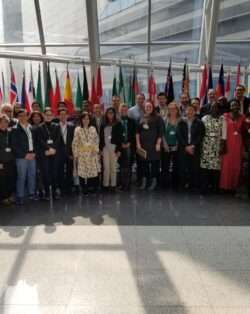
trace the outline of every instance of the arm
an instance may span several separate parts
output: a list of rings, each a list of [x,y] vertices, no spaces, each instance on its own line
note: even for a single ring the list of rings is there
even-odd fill
[[[72,144],[72,150],[74,159],[77,159],[79,157],[79,153],[80,141],[79,130],[80,130],[78,126],[75,130],[73,139]]]

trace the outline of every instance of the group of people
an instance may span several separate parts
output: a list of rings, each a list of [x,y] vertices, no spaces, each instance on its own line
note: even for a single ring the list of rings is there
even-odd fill
[[[173,101],[169,102],[165,93],[158,93],[157,105],[145,99],[144,94],[137,94],[136,105],[130,108],[125,103],[121,103],[119,96],[112,96],[112,105],[104,111],[101,105],[86,106],[82,112],[75,112],[73,116],[69,116],[65,102],[58,102],[58,116],[54,116],[49,106],[42,113],[38,102],[32,103],[32,111],[30,115],[19,105],[2,104],[0,114],[0,199],[3,204],[8,204],[14,201],[21,206],[26,200],[51,199],[58,199],[67,194],[81,192],[85,195],[99,191],[129,190],[135,173],[137,189],[152,191],[161,188],[171,188],[179,191],[186,190],[201,193],[216,193],[220,191],[235,193],[245,177],[249,192],[249,167],[243,176],[243,159],[247,159],[250,148],[250,99],[244,96],[245,90],[244,85],[237,85],[235,92],[235,97],[229,101],[224,97],[217,98],[214,90],[208,90],[206,105],[200,106],[200,98],[190,99],[188,95],[181,93],[179,103]]]

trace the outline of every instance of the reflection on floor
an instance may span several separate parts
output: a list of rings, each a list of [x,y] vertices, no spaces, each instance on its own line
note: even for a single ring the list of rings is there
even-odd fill
[[[127,193],[68,198],[52,204],[40,202],[29,204],[23,208],[2,208],[0,215],[0,314],[80,314],[84,313],[113,314],[195,314],[250,314],[250,206],[249,201],[220,196],[204,198],[197,196],[155,193],[151,194],[143,193]]]

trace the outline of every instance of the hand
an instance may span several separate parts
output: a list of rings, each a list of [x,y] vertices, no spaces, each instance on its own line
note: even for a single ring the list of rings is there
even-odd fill
[[[156,152],[160,152],[161,150],[161,145],[158,143],[157,143],[155,148],[156,150]]]
[[[142,148],[140,144],[137,144],[137,149],[141,150],[140,149]]]
[[[122,144],[122,148],[125,149],[129,148],[130,147],[130,143],[126,143],[128,144]]]
[[[25,155],[25,159],[28,160],[33,160],[35,156],[36,155],[32,153],[28,153]]]
[[[188,154],[193,155],[194,155],[194,146],[193,145],[189,145],[185,147],[185,150]]]
[[[56,153],[56,149],[52,148],[49,149],[51,153],[51,155],[55,155]]]
[[[121,156],[121,152],[117,151],[119,152],[116,152],[116,155],[117,159]]]

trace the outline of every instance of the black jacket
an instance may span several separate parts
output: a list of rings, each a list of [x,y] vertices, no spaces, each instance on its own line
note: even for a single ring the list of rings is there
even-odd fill
[[[63,136],[61,133],[60,123],[58,126],[59,126],[60,134],[61,134],[58,150],[59,154],[60,153],[66,154],[68,156],[72,156],[73,154],[72,149],[72,145],[74,134],[75,126],[71,123],[67,122],[67,128],[66,145],[63,140]]]
[[[203,123],[200,119],[196,118],[193,121],[191,128],[191,141],[192,142],[188,143],[188,125],[186,119],[181,119],[177,126],[177,131],[178,147],[182,150],[184,150],[186,146],[190,145],[194,145],[195,147],[195,152],[199,152],[200,151],[200,147],[205,134],[205,127]]]
[[[21,158],[23,159],[29,151],[29,146],[28,137],[25,131],[21,126],[18,122],[18,124],[12,128],[11,137],[11,147],[15,158]],[[31,126],[31,130],[33,145],[34,150],[33,148],[34,153],[36,153],[36,147],[34,137],[35,139],[34,131],[32,127]]]
[[[111,144],[113,144],[116,146],[115,151],[116,152],[120,152],[122,148],[122,144],[124,139],[123,134],[123,127],[120,121],[118,121],[112,126],[111,137]],[[106,125],[103,124],[101,127],[100,132],[100,141],[99,148],[100,146],[100,151],[102,151],[105,145],[105,137],[104,130]]]
[[[127,127],[128,128],[127,132],[128,132],[127,136],[127,140],[126,142],[124,137],[124,139],[123,143],[126,144],[126,143],[130,143],[131,148],[134,149],[135,149],[136,145],[136,124],[134,120],[128,117],[124,118],[126,119],[128,124]],[[123,133],[125,137],[125,132],[125,131],[123,128]],[[124,119],[122,117],[121,122],[122,123]]]
[[[57,123],[56,125],[54,122],[48,123],[45,122],[38,127],[36,135],[37,142],[36,144],[38,152],[38,153],[41,157],[45,156],[45,151],[49,149],[49,148],[53,148],[57,150],[59,149],[59,147],[61,140],[61,135],[60,128]],[[50,144],[49,145],[48,141],[50,139],[54,142]]]
[[[102,127],[104,124],[104,117],[101,117],[100,125],[99,127],[97,121],[95,117],[93,117],[90,122],[90,125],[95,127],[98,134],[99,136],[100,132],[100,131]]]
[[[10,152],[6,151],[6,148],[11,148],[11,132],[13,132],[8,130],[4,131],[0,130],[0,163],[3,163],[11,161],[14,159],[14,154],[13,156],[12,149]]]

